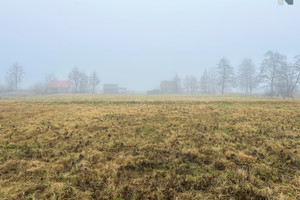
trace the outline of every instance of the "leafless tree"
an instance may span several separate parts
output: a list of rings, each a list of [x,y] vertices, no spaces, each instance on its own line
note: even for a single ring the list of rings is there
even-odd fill
[[[205,69],[200,79],[199,84],[201,92],[201,93],[208,94],[209,92],[209,75],[207,69]]]
[[[200,78],[199,85],[199,87],[201,91],[201,93],[205,94],[209,94],[216,93],[216,88],[217,78],[216,69],[213,68],[208,71],[209,70],[205,69]]]
[[[176,73],[174,77],[173,78],[174,83],[175,81],[176,88],[175,89],[177,94],[179,94],[181,91],[182,87],[181,80],[177,74]]]
[[[219,63],[217,67],[218,77],[218,83],[221,88],[221,93],[224,94],[225,90],[228,88],[234,87],[235,85],[235,76],[233,67],[231,66],[229,62],[226,58],[222,58]]]
[[[183,83],[184,88],[186,91],[186,93],[190,93],[191,84],[191,80],[189,76],[186,76]]]
[[[97,87],[100,83],[100,80],[96,72],[93,72],[90,76],[89,81],[91,88],[93,94],[95,94]]]
[[[83,72],[80,72],[79,81],[79,92],[82,93],[87,93],[88,91],[88,82],[89,84],[88,80],[88,76]]]
[[[257,76],[256,67],[252,61],[251,59],[246,59],[242,61],[242,62],[238,67],[238,80],[240,88],[245,89],[246,94],[252,94],[253,89],[258,86],[257,81]]]
[[[198,81],[196,77],[194,76],[190,76],[190,90],[192,94],[195,94],[198,88]]]
[[[22,80],[25,73],[22,67],[16,63],[15,64],[11,66],[8,70],[6,78],[7,84],[9,88],[9,89],[13,90],[18,91],[19,87],[20,84]]]
[[[46,91],[49,87],[51,82],[57,80],[54,74],[50,74],[46,75],[46,76],[43,84]]]
[[[186,89],[186,93],[189,93],[194,94],[198,88],[198,81],[196,77],[194,76],[186,76],[186,78],[184,80],[184,88]]]
[[[78,93],[79,91],[80,85],[81,73],[77,67],[73,68],[71,72],[69,74],[69,86],[71,90],[75,93]]]
[[[5,91],[5,87],[1,84],[0,85],[0,93],[3,93]]]
[[[300,79],[300,56],[296,56],[295,58],[295,62],[294,64],[288,63],[286,63],[279,68],[278,71],[278,75],[277,80],[275,84],[276,92],[276,94],[285,97],[293,97],[299,83]]]
[[[268,89],[268,93],[272,96],[276,95],[276,84],[279,80],[280,71],[287,66],[287,58],[283,55],[270,51],[265,54],[265,57],[261,65],[260,74],[260,82],[264,84],[265,84]]]
[[[49,88],[51,81],[52,81],[56,80],[55,76],[53,74],[50,74],[46,75],[45,79],[34,84],[29,88],[29,91],[33,94],[37,95],[44,94],[48,93]]]
[[[293,67],[293,81],[291,89],[291,93],[293,94],[296,90],[300,83],[300,55],[296,55],[298,56],[295,56],[294,60],[295,60]]]
[[[209,90],[208,90],[210,94],[213,94],[217,92],[218,80],[217,81],[218,76],[217,69],[215,67],[211,68],[208,72],[208,84],[209,82],[208,86]]]
[[[38,82],[36,83],[29,88],[29,90],[32,94],[36,95],[45,94],[45,89],[46,89],[44,84],[42,83],[44,82]]]

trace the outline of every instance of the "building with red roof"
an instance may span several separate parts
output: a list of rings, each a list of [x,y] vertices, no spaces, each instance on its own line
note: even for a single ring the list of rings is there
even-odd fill
[[[48,89],[49,93],[68,93],[69,91],[69,82],[66,80],[52,80],[49,84]]]

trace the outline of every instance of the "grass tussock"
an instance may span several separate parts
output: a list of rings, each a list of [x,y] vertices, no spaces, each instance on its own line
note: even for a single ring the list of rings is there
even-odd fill
[[[137,99],[120,98],[120,101],[98,100],[81,97],[74,101],[66,98],[65,102],[61,97],[46,101],[22,100],[5,100],[0,103],[0,199],[160,199],[300,199],[300,102],[296,100],[283,101],[279,100],[259,99],[246,100],[242,98],[221,100],[197,99],[202,97],[185,97],[165,99],[147,99],[142,96]]]

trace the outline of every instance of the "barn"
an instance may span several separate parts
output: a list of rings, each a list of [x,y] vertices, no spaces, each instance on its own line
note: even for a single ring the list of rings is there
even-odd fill
[[[126,94],[126,88],[122,88],[118,86],[120,85],[116,84],[104,84],[103,87],[103,94]]]
[[[66,80],[52,80],[49,84],[48,88],[48,92],[53,94],[54,93],[68,93],[69,91],[69,82]]]

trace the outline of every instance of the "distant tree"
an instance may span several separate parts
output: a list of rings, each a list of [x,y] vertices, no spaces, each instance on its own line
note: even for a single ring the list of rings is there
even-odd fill
[[[194,94],[198,88],[198,81],[196,77],[194,76],[186,76],[185,80],[184,78],[184,83],[183,83],[185,90],[186,88],[186,93],[189,93]]]
[[[88,91],[89,82],[88,77],[84,72],[80,72],[79,81],[79,92],[82,93],[87,93]]]
[[[186,91],[186,93],[190,93],[191,84],[191,80],[189,76],[186,76],[183,83],[184,88]]]
[[[1,83],[0,85],[0,93],[3,93],[5,89],[5,88]]]
[[[293,81],[291,89],[291,93],[293,94],[296,90],[298,86],[299,88],[300,82],[300,55],[296,55],[298,56],[295,56],[294,61],[295,59],[293,67]]]
[[[199,88],[200,86],[201,93],[208,94],[209,92],[209,75],[207,69],[205,69],[200,79],[199,84]]]
[[[287,58],[283,55],[270,51],[265,54],[265,57],[261,65],[260,72],[260,82],[267,85],[265,86],[268,88],[268,92],[270,96],[272,96],[276,95],[276,83],[278,83],[280,77],[279,77],[281,69],[285,68],[287,65]]]
[[[190,90],[192,94],[195,94],[198,88],[198,81],[196,77],[195,76],[191,76],[189,77],[190,79]]]
[[[295,58],[295,62],[294,64],[288,63],[282,64],[280,68],[278,70],[278,75],[277,80],[275,84],[276,92],[276,94],[281,96],[284,97],[293,97],[299,83],[300,79],[300,56],[296,56]]]
[[[246,94],[252,94],[253,89],[258,86],[257,81],[257,76],[256,67],[252,61],[251,59],[246,59],[242,61],[242,62],[238,67],[238,80],[240,88],[245,89]]]
[[[56,80],[55,76],[52,74],[48,74],[43,81],[40,81],[32,85],[29,89],[29,90],[31,93],[36,95],[45,94],[48,92],[51,81],[52,81]]]
[[[94,72],[90,75],[89,82],[90,86],[93,94],[95,94],[96,90],[97,90],[97,86],[100,84],[100,80],[96,72]]]
[[[222,58],[219,63],[217,67],[218,77],[218,83],[221,88],[221,93],[224,94],[225,90],[225,89],[230,88],[235,86],[235,76],[233,67],[231,66],[229,62],[226,58]]]
[[[73,93],[78,93],[80,89],[80,85],[81,73],[76,66],[75,68],[73,68],[71,72],[70,72],[68,77],[69,81],[69,86]]]
[[[54,74],[47,74],[44,81],[43,86],[44,84],[45,89],[49,88],[51,82],[57,80]]]
[[[55,74],[50,74],[46,75],[46,76],[43,82],[39,83],[42,84],[43,89],[43,93],[47,93],[49,89],[50,83],[53,81],[57,80],[55,76],[53,75]]]
[[[7,84],[9,89],[12,90],[18,91],[19,87],[20,84],[23,79],[23,77],[25,73],[22,67],[16,63],[15,64],[11,66],[8,70],[6,78]]]
[[[44,86],[43,82],[38,82],[36,83],[29,88],[29,90],[32,94],[36,95],[45,94],[45,84]]]
[[[218,82],[217,78],[218,80],[218,76],[217,69],[215,67],[211,68],[208,72],[208,84],[209,82],[208,89],[210,90],[208,90],[210,94],[212,93],[216,93],[217,91]]]
[[[176,86],[175,91],[176,89],[176,94],[179,94],[181,91],[182,86],[181,81],[181,80],[177,74],[175,74],[174,78],[173,76],[173,81],[174,81]]]

